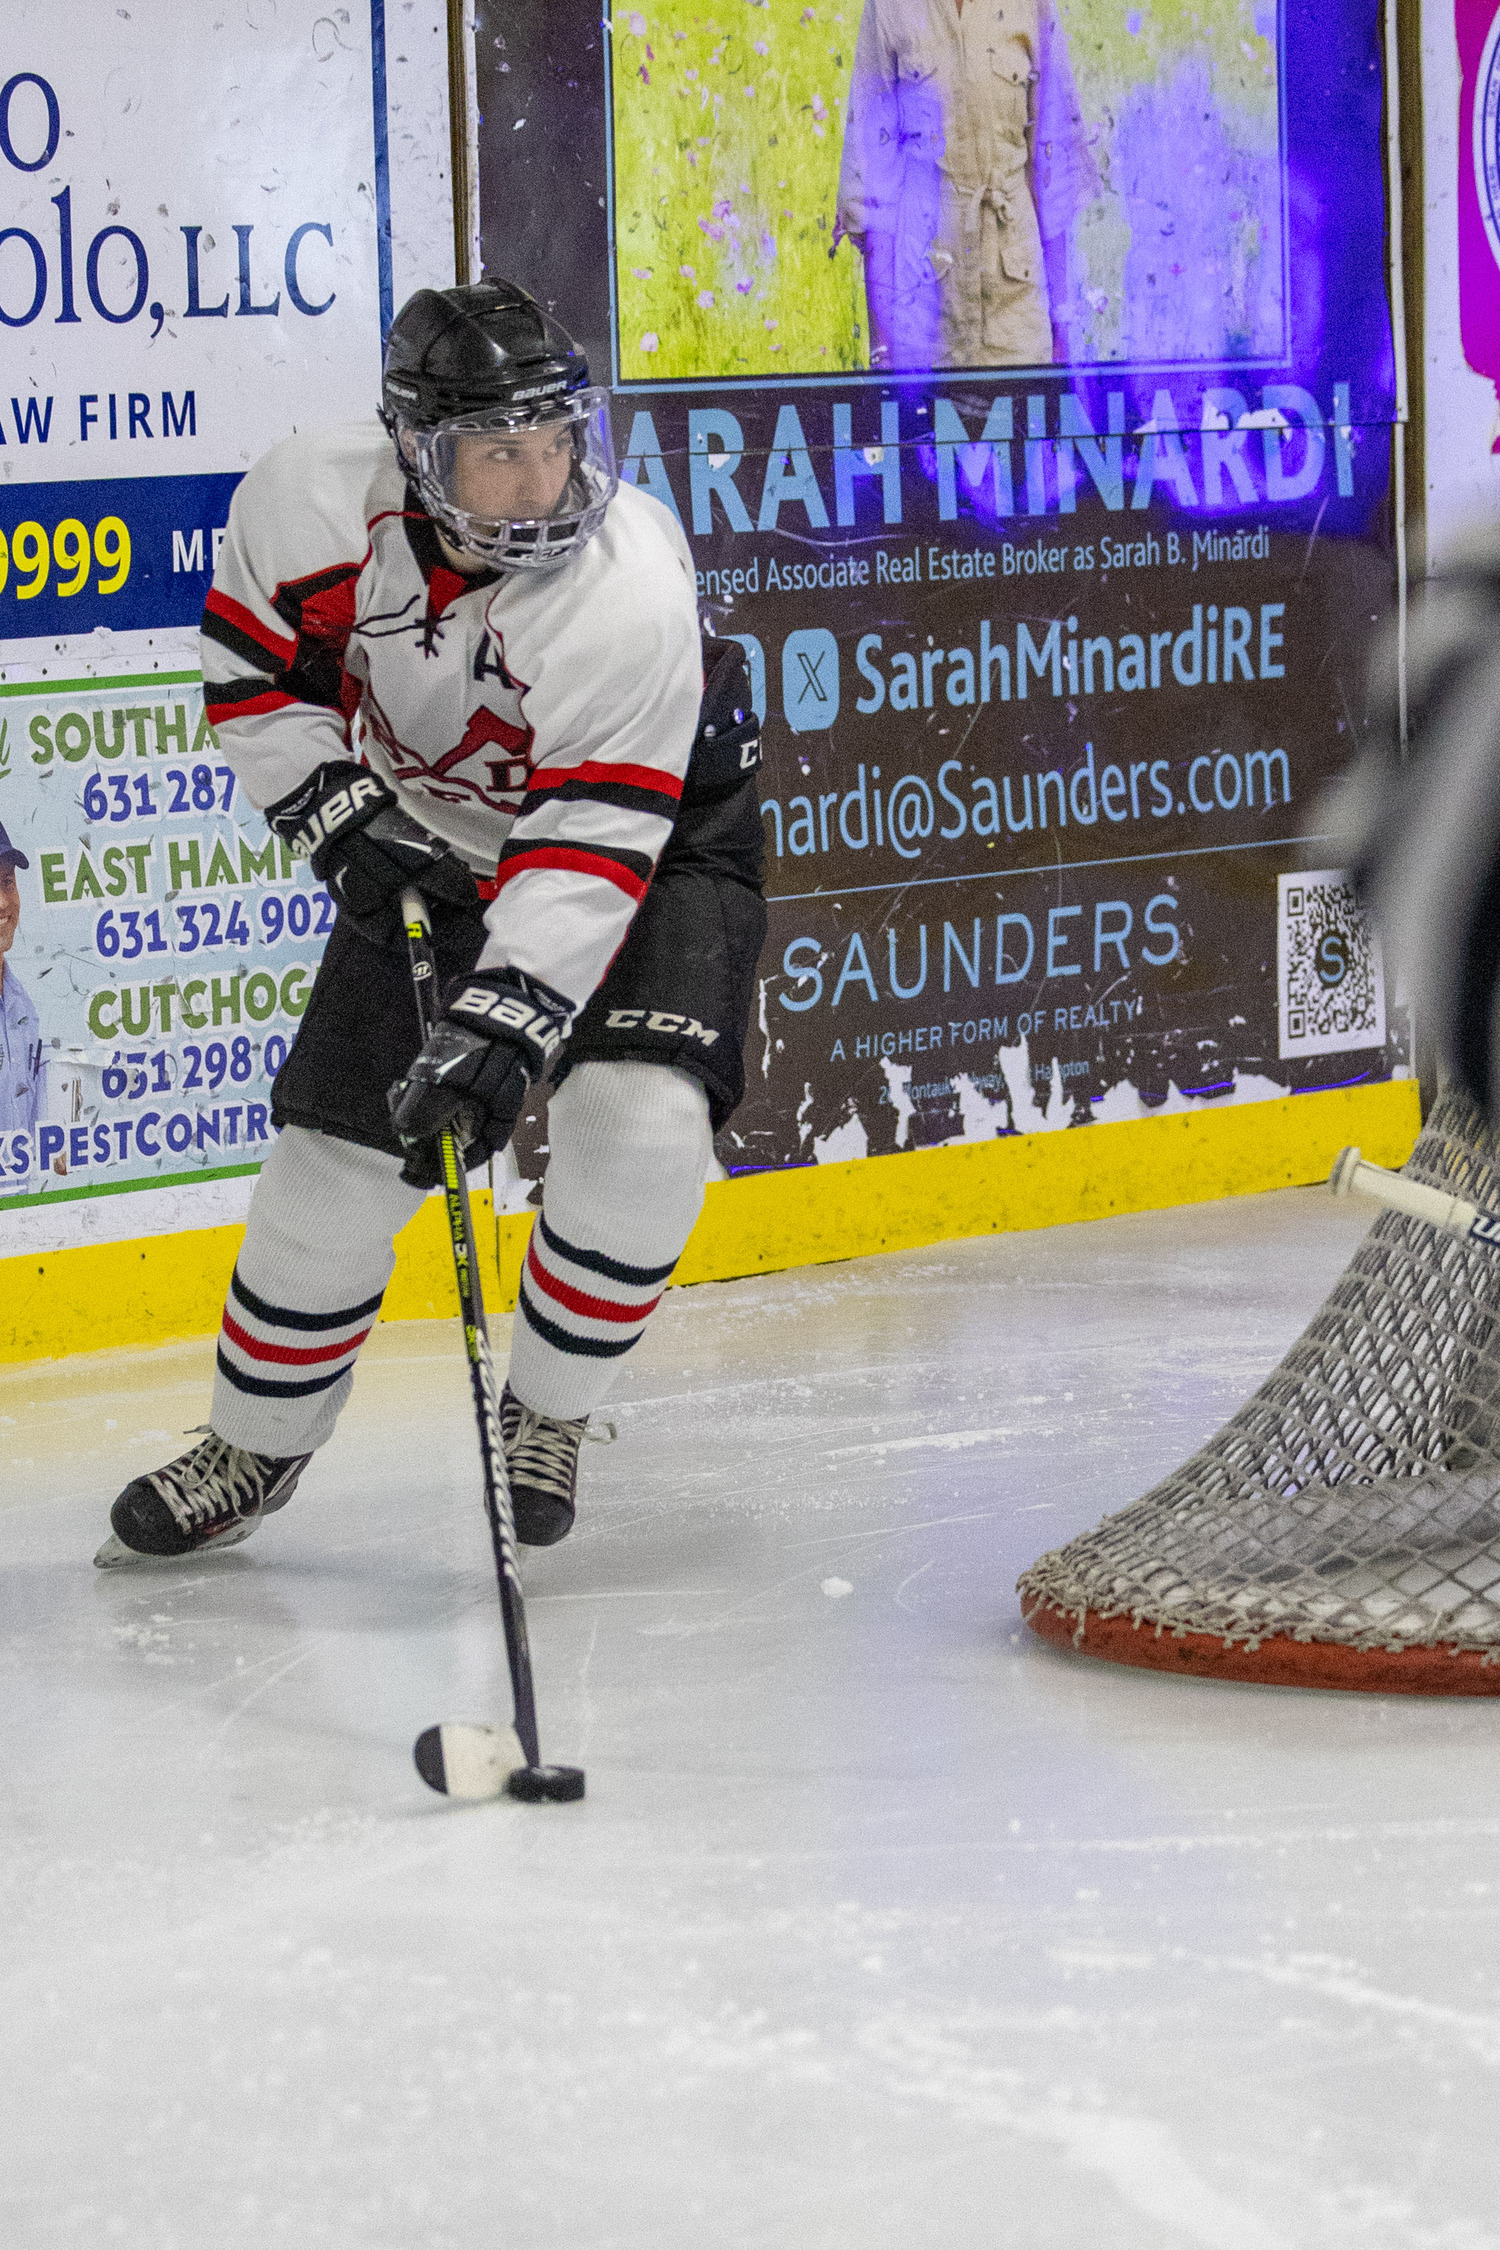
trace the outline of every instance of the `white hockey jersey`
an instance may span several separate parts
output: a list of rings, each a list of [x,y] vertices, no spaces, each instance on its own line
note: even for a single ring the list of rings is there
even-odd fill
[[[672,828],[695,735],[703,678],[691,558],[676,519],[650,496],[625,486],[610,503],[602,530],[567,563],[551,571],[471,578],[452,571],[380,424],[374,421],[280,443],[248,472],[236,492],[202,623],[205,696],[210,721],[250,800],[264,810],[330,760],[358,757],[382,776],[411,816],[452,845],[493,891],[482,966],[515,965],[582,1005],[600,982],[623,939]]]

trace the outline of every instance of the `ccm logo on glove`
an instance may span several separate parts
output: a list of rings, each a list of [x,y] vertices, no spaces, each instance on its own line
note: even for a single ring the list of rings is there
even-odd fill
[[[499,992],[478,984],[469,986],[448,1004],[449,1016],[483,1024],[490,1030],[522,1035],[549,1062],[571,1030],[571,1023],[559,1023],[554,1012],[539,1010],[517,992]]]

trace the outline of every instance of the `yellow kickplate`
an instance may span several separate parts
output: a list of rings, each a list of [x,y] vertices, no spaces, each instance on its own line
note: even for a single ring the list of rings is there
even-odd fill
[[[1418,1088],[1409,1079],[1242,1105],[1214,1104],[1167,1116],[744,1176],[709,1185],[703,1212],[674,1277],[679,1285],[779,1270],[985,1234],[1030,1229],[1307,1183],[1325,1178],[1340,1148],[1355,1142],[1372,1161],[1394,1168],[1406,1161],[1419,1128]],[[207,1334],[215,1330],[243,1229],[235,1225],[0,1260],[0,1361],[17,1362]],[[447,1231],[439,1200],[432,1198],[397,1238],[397,1263],[381,1318],[390,1321],[452,1316],[456,1310]],[[496,1312],[513,1309],[533,1214],[495,1216],[490,1196],[473,1196],[485,1299]]]

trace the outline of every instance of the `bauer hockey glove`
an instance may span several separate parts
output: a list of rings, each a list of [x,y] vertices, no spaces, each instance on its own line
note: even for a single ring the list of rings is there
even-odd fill
[[[394,794],[376,774],[352,761],[330,761],[319,767],[309,780],[267,810],[267,822],[298,856],[307,858],[317,879],[326,884],[341,913],[361,937],[378,946],[396,949],[403,940],[401,892],[414,885],[438,916],[447,911],[480,911],[474,875],[454,853],[401,810]]]
[[[451,1125],[470,1167],[506,1147],[532,1082],[550,1069],[571,1029],[572,1005],[545,984],[512,967],[475,971],[448,987],[445,1010],[405,1077],[388,1094],[394,1129],[408,1155],[402,1178],[415,1187],[439,1184],[436,1137]]]

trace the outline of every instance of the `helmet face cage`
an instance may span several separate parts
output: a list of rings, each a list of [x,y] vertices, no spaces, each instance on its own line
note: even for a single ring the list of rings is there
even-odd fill
[[[497,405],[421,428],[398,414],[397,443],[428,511],[454,547],[498,570],[539,570],[552,568],[572,557],[598,530],[619,482],[606,389],[596,385],[537,406]],[[540,517],[491,517],[461,505],[461,466],[465,439],[551,429],[561,423],[569,426],[572,457],[564,489],[550,514]]]

